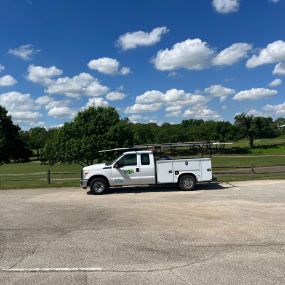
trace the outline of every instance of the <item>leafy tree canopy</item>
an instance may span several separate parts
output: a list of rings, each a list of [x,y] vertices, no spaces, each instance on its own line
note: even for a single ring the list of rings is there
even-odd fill
[[[100,159],[101,157],[99,151],[106,148],[125,147],[133,145],[133,133],[130,124],[127,120],[120,120],[119,115],[115,108],[111,107],[101,107],[93,108],[91,107],[86,110],[78,113],[78,114],[72,122],[65,123],[63,127],[59,128],[55,135],[54,140],[47,143],[44,149],[44,158],[51,163],[59,162],[66,163],[76,162],[87,165],[92,164],[95,159]]]
[[[249,115],[244,113],[241,114],[236,116],[235,119],[235,125],[237,126],[239,135],[240,135],[240,138],[247,137],[249,140],[249,145],[252,149],[254,145],[254,139],[261,138],[271,138],[276,136],[277,135],[277,131],[273,121],[272,118],[268,117],[254,117],[253,115]]]
[[[11,159],[16,160],[28,160],[30,155],[31,155],[31,151],[26,143],[23,139],[20,132],[20,128],[16,125],[13,124],[11,117],[8,113],[6,109],[0,105],[0,162],[9,162]]]

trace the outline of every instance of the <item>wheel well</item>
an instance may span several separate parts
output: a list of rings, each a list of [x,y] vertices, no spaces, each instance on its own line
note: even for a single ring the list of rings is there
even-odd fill
[[[90,186],[91,181],[96,178],[99,178],[104,179],[107,183],[109,187],[109,182],[107,178],[105,176],[101,175],[93,175],[95,176],[91,176],[88,180],[87,186]]]
[[[192,173],[181,173],[183,174],[179,175],[178,180],[178,184],[182,178],[182,177],[187,176],[192,176],[195,180],[196,183],[197,181],[197,177]]]

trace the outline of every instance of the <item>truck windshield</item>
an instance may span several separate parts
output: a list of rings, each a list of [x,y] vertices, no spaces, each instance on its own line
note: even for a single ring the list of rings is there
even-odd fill
[[[112,161],[107,161],[106,164],[108,166],[113,164],[119,157],[116,158]]]

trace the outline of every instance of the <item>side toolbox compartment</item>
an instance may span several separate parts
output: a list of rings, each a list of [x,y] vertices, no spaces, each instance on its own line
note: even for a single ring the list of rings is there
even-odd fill
[[[211,159],[205,159],[201,161],[202,167],[201,166],[202,172],[202,181],[211,181],[212,179],[212,168]]]
[[[201,164],[200,160],[190,159],[189,160],[185,159],[186,160],[180,160],[174,161],[173,166],[174,174],[175,174],[174,178],[174,182],[177,182],[178,180],[179,175],[183,174],[184,173],[193,173],[196,177],[199,182],[201,179]]]
[[[161,184],[162,183],[172,183],[174,182],[173,163],[172,161],[156,161],[157,180],[157,183]]]

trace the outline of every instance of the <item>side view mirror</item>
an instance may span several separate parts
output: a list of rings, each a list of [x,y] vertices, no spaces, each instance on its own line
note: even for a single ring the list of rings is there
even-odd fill
[[[120,167],[119,163],[115,163],[113,167],[114,168],[120,168]]]

